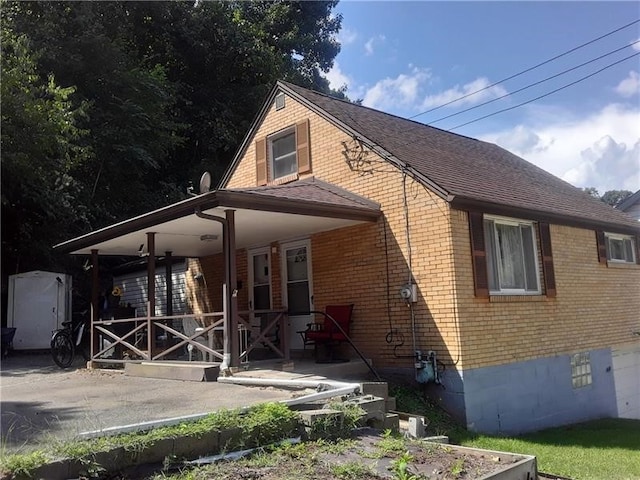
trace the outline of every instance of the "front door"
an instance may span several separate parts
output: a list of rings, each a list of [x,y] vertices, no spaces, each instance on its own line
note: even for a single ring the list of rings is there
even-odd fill
[[[290,349],[303,349],[301,337],[297,332],[305,329],[307,324],[313,320],[310,312],[313,308],[313,294],[311,268],[310,243],[308,240],[293,242],[282,245],[283,304],[288,306],[290,326]]]
[[[270,310],[272,307],[272,299],[270,259],[270,251],[268,247],[257,249],[248,250],[249,307],[250,311],[261,310]],[[252,336],[255,339],[263,327],[264,322],[270,320],[266,314],[251,314]],[[275,337],[275,333],[268,336]]]

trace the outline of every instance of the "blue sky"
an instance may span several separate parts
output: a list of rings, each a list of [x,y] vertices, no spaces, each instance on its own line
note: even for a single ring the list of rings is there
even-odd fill
[[[501,80],[640,19],[640,2],[453,2],[341,1],[335,11],[343,15],[342,29],[338,37],[343,47],[327,77],[334,88],[346,85],[349,98],[363,100],[364,105],[408,118]],[[454,127],[501,109],[512,107],[570,83],[640,51],[640,26],[635,24],[534,70],[460,101],[415,118],[415,120],[458,133],[496,143],[579,187],[594,186],[602,193],[614,189],[640,190],[640,55],[622,62],[573,86],[529,104],[458,128]],[[627,47],[573,71],[518,93],[514,91],[623,47]],[[508,97],[441,121],[435,120],[510,93]]]

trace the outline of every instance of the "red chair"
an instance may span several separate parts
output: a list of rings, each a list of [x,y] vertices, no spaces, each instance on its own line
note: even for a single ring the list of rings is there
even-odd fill
[[[351,320],[354,304],[346,305],[330,305],[326,306],[322,321],[308,324],[306,330],[298,332],[302,337],[304,350],[309,345],[314,344],[315,359],[317,363],[340,361],[347,361],[345,360],[336,360],[334,357],[334,348],[342,343],[350,341],[349,337]],[[318,345],[324,345],[327,351],[327,355],[328,359],[322,362],[318,360]]]

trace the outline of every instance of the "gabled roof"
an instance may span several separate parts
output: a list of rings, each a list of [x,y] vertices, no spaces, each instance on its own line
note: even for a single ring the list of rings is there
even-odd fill
[[[639,202],[640,202],[640,190],[639,190],[634,193],[626,198],[621,202],[617,205],[616,204],[615,208],[623,211],[626,211],[632,206]]]
[[[457,209],[477,209],[490,213],[525,216],[529,218],[557,223],[638,233],[638,223],[628,215],[605,204],[566,182],[504,149],[494,144],[456,134],[302,88],[279,80],[263,105],[237,154],[222,180],[221,187],[225,186],[273,102],[276,94],[281,91],[303,104],[380,155],[396,167],[406,169],[409,174],[426,185]]]

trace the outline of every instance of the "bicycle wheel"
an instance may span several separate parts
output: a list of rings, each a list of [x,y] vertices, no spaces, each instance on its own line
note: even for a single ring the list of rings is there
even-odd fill
[[[67,368],[72,364],[74,356],[74,346],[71,338],[67,331],[57,331],[54,335],[51,341],[51,353],[54,361],[60,368]]]

